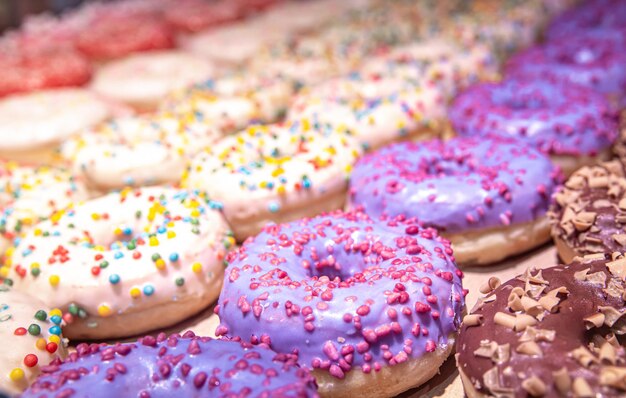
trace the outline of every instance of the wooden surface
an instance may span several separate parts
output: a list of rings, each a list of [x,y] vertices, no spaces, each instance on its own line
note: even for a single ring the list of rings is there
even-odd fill
[[[479,288],[490,276],[495,276],[504,281],[522,273],[528,267],[544,268],[553,266],[557,264],[556,252],[553,246],[547,245],[526,254],[489,267],[473,268],[464,269],[465,275],[462,285],[470,291],[465,301],[469,312],[480,295]],[[405,392],[398,397],[404,398],[455,398],[464,396],[462,387],[455,364],[453,356],[451,356],[444,364],[440,370],[440,374],[419,388]],[[184,332],[191,329],[197,334],[214,337],[214,332],[219,322],[217,317],[212,311],[211,307],[193,318],[164,331],[167,332]]]

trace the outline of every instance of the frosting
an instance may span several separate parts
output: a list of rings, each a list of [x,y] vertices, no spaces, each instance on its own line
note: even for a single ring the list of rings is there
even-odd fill
[[[546,213],[552,193],[558,182],[559,173],[546,156],[516,140],[459,137],[444,142],[437,140],[418,143],[410,142],[393,144],[365,156],[356,163],[350,184],[350,198],[352,205],[360,206],[373,217],[381,215],[415,217],[426,224],[446,233],[451,233],[495,227],[502,227],[535,220]]]
[[[106,119],[110,114],[110,109],[107,104],[86,90],[74,89],[60,89],[16,95],[0,100],[0,150],[4,151],[15,150],[22,150],[52,145],[56,145],[83,130],[99,123]]]
[[[424,84],[390,76],[370,76],[354,73],[345,78],[334,79],[309,90],[303,90],[294,101],[287,119],[308,125],[327,134],[348,131],[354,135],[365,148],[374,148],[415,133],[421,129],[427,129],[445,116],[445,102],[442,89],[435,85]]]
[[[562,240],[578,255],[623,251],[626,247],[626,190],[626,179],[623,167],[617,160],[579,169],[566,181],[564,187],[556,194],[549,213],[552,226],[552,235]]]
[[[207,2],[203,0],[185,0],[176,2],[166,9],[164,17],[168,23],[181,33],[195,33],[218,25],[235,21],[243,17],[244,11],[242,4],[236,1],[224,0],[213,2]]]
[[[191,331],[181,336],[160,334],[155,338],[148,335],[134,343],[119,343],[109,346],[105,344],[79,344],[75,353],[70,354],[67,360],[56,365],[45,367],[43,375],[21,396],[26,397],[80,397],[88,395],[95,398],[115,396],[157,397],[169,397],[173,395],[189,397],[209,396],[240,397],[318,397],[314,378],[297,364],[297,355],[277,354],[262,346],[254,346],[234,340],[218,340],[207,337],[195,337]]]
[[[53,88],[84,85],[91,78],[92,68],[88,61],[78,53],[70,49],[51,46],[41,49],[34,50],[21,42],[15,47],[3,48],[0,64],[3,76],[0,82],[0,97],[18,93]]]
[[[108,63],[99,69],[91,85],[92,89],[106,97],[125,103],[136,104],[155,104],[172,91],[184,88],[193,84],[207,79],[214,73],[214,69],[208,61],[182,52],[168,51],[157,51],[133,55],[126,58]]]
[[[287,224],[266,226],[261,233],[227,256],[228,266],[217,312],[221,321],[216,334],[238,336],[253,343],[263,343],[280,352],[298,352],[300,362],[305,368],[322,370],[339,379],[354,368],[369,373],[421,356],[449,343],[449,336],[456,332],[464,299],[460,278],[463,274],[456,269],[449,242],[437,236],[435,230],[422,228],[413,222],[390,219],[372,220],[365,213],[336,211],[328,214]]]
[[[3,253],[9,245],[19,243],[20,237],[33,228],[39,221],[51,217],[58,211],[62,210],[76,202],[87,199],[89,195],[83,181],[75,178],[68,170],[45,167],[30,168],[26,167],[19,167],[10,163],[2,165],[0,180],[0,252]]]
[[[482,290],[486,295],[463,321],[457,344],[457,366],[464,375],[464,385],[486,395],[514,397],[616,397],[625,395],[626,355],[622,338],[625,332],[624,275],[626,260],[618,253],[579,258],[569,265],[537,270],[529,269],[522,275],[502,284],[492,277]]]
[[[218,27],[202,32],[191,37],[183,44],[184,48],[192,53],[202,56],[219,63],[234,64],[240,64],[252,57],[260,50],[262,46],[272,41],[277,40],[282,37],[282,33],[269,27],[265,24],[259,22],[257,18],[243,22],[240,22]]]
[[[46,308],[36,299],[9,288],[8,284],[0,284],[0,339],[2,340],[3,348],[0,353],[0,383],[4,392],[18,394],[29,385],[46,365],[58,358],[62,358],[67,355],[66,344],[61,335],[61,327],[64,323],[62,313],[58,309],[52,310]]]
[[[104,12],[96,18],[92,19],[88,27],[80,32],[75,42],[76,48],[91,59],[102,60],[120,58],[135,52],[174,48],[174,39],[172,31],[165,22],[152,14],[151,10],[138,10],[134,12],[124,12],[123,8],[116,9],[112,8]]]
[[[626,54],[613,41],[590,37],[581,37],[573,41],[568,40],[553,41],[541,46],[531,48],[512,57],[506,65],[506,72],[509,76],[534,80],[539,79],[558,80],[581,85],[591,88],[603,94],[616,103],[624,100],[626,91],[626,70],[622,67],[626,62]]]
[[[372,59],[361,66],[361,72],[366,75],[401,77],[416,82],[425,82],[429,85],[435,85],[445,88],[447,97],[453,97],[459,89],[484,78],[496,76],[498,67],[498,63],[493,57],[487,47],[479,45],[471,46],[465,49],[449,40],[443,39],[428,39],[417,43],[400,46],[395,48],[388,54]]]
[[[125,190],[86,202],[58,214],[51,220],[42,222],[24,237],[9,258],[3,271],[13,280],[15,290],[27,292],[37,292],[37,296],[48,305],[61,308],[84,321],[90,328],[96,328],[100,321],[129,311],[135,313],[187,297],[202,296],[213,280],[223,277],[222,259],[226,248],[232,244],[232,239],[226,235],[227,227],[221,215],[211,207],[206,198],[194,192],[159,188],[147,188],[142,190]]]
[[[182,186],[206,191],[219,206],[239,237],[238,231],[244,219],[264,217],[270,220],[274,220],[300,208],[307,210],[307,205],[318,206],[326,197],[340,194],[347,189],[347,180],[353,164],[360,152],[358,145],[350,136],[341,133],[327,135],[295,125],[258,125],[234,135],[226,137],[211,147],[200,153],[193,159]]]
[[[506,80],[501,83],[485,83],[476,85],[459,95],[450,107],[449,114],[452,125],[460,135],[491,134],[518,137],[545,153],[560,155],[596,155],[610,147],[617,136],[617,116],[611,109],[610,104],[600,95],[587,88],[557,82],[530,80]]]
[[[61,148],[61,155],[72,162],[75,173],[81,176],[90,184],[100,189],[109,190],[132,186],[154,185],[178,182],[183,175],[188,158],[215,141],[219,137],[219,133],[205,124],[186,124],[181,120],[172,117],[160,116],[135,116],[115,119],[64,144]]]
[[[551,40],[560,38],[592,34],[605,33],[608,31],[623,29],[623,20],[626,16],[626,3],[616,0],[596,0],[585,2],[577,7],[567,11],[556,17],[550,24],[545,35]],[[622,43],[624,38],[622,35]]]
[[[197,84],[190,88],[172,93],[163,103],[160,108],[163,113],[177,117],[187,122],[194,122],[214,127],[224,133],[229,133],[243,129],[252,123],[267,122],[272,122],[283,116],[289,103],[293,89],[288,82],[283,79],[260,75],[250,75],[242,73],[233,73]]]

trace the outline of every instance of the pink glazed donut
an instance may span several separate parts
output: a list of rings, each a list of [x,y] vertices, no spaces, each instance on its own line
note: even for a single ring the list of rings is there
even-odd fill
[[[435,375],[453,347],[464,301],[464,293],[461,283],[462,273],[456,268],[449,242],[438,236],[435,230],[422,228],[412,220],[384,218],[373,220],[363,212],[334,212],[286,224],[267,225],[259,235],[246,241],[239,250],[229,253],[224,285],[216,311],[222,321],[215,334],[238,336],[255,344],[264,342],[277,352],[298,352],[301,365],[312,370],[323,396],[344,397],[390,397],[423,383]]]

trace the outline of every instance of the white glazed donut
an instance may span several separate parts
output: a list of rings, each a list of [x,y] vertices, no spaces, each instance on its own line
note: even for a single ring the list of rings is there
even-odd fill
[[[388,54],[373,58],[362,65],[360,69],[363,74],[368,75],[394,76],[399,77],[417,82],[421,80],[443,88],[446,92],[447,98],[452,98],[460,90],[478,81],[494,79],[498,76],[499,64],[487,46],[478,44],[464,48],[450,40],[436,38],[396,47]]]
[[[75,177],[68,170],[43,166],[34,168],[28,167],[19,167],[12,163],[2,163],[0,169],[0,255],[11,245],[16,242],[37,223],[50,217],[54,218],[57,211],[89,198],[88,190],[82,180]]]
[[[203,58],[179,51],[159,51],[133,55],[126,58],[108,63],[101,67],[97,72],[91,85],[92,89],[103,96],[128,105],[139,111],[147,111],[155,109],[162,98],[172,91],[187,87],[212,77],[214,69],[211,63]]]
[[[54,151],[60,143],[83,130],[102,122],[110,116],[112,109],[107,103],[88,91],[80,89],[57,89],[17,95],[0,100],[0,157],[22,162],[45,163],[54,158]]]
[[[197,155],[192,161],[187,175],[182,182],[184,186],[205,191],[222,209],[233,230],[237,240],[241,241],[259,232],[267,222],[285,222],[343,207],[345,200],[349,173],[360,152],[358,143],[350,136],[340,133],[324,135],[316,131],[303,129],[299,126],[267,125],[250,127],[246,130],[225,138],[212,147]]]
[[[223,259],[226,250],[233,242],[224,219],[205,197],[192,191],[158,188],[154,187],[141,190],[128,189],[101,197],[76,206],[53,221],[44,221],[22,239],[6,266],[15,289],[36,294],[47,305],[57,307],[75,316],[63,331],[68,338],[99,339],[134,335],[169,326],[200,311],[217,298],[223,277]],[[29,271],[34,268],[40,269],[35,276]]]
[[[161,116],[156,117],[134,116],[115,119],[64,144],[61,148],[61,155],[73,164],[73,171],[87,182],[90,188],[104,192],[129,186],[159,185],[178,182],[183,175],[188,158],[219,138],[220,134],[204,125],[187,125],[177,118]]]
[[[46,307],[38,300],[14,289],[5,284],[0,284],[0,341],[2,341],[2,350],[0,350],[0,387],[2,392],[13,394],[18,394],[31,384],[41,371],[41,367],[47,365],[58,358],[63,358],[67,355],[66,342],[61,335],[61,327],[63,323],[62,314],[58,309],[52,310]]]
[[[258,19],[248,20],[248,21],[230,24],[218,27],[193,35],[183,42],[183,48],[192,53],[206,58],[214,62],[219,66],[228,67],[239,65],[251,58],[265,45],[281,38],[283,34],[262,23]]]
[[[213,127],[223,133],[230,133],[241,130],[254,123],[268,123],[273,122],[284,116],[293,92],[293,88],[290,82],[285,79],[258,74],[233,73],[213,80],[209,80],[185,90],[180,90],[171,94],[164,102],[160,108],[162,113],[176,117],[187,123],[200,124]]]
[[[295,100],[288,115],[288,120],[301,122],[329,134],[341,131],[350,131],[367,150],[379,147],[394,141],[411,138],[430,138],[434,134],[439,134],[440,125],[446,114],[446,101],[445,90],[428,82],[416,82],[406,79],[389,76],[369,76],[362,74],[354,73],[346,77],[330,80],[320,85],[301,92]]]

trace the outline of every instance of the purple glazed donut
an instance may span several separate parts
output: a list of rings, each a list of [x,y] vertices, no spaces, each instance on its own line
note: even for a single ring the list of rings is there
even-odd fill
[[[552,21],[547,30],[546,35],[549,40],[560,39],[566,37],[572,38],[582,35],[589,35],[602,38],[602,34],[612,36],[626,44],[626,37],[619,38],[619,37],[610,32],[617,32],[625,28],[624,20],[626,19],[626,3],[622,0],[597,0],[593,1],[588,1],[581,5],[563,13]]]
[[[217,310],[221,323],[215,334],[237,336],[255,343],[264,342],[277,352],[298,352],[301,365],[313,370],[322,396],[345,397],[389,397],[423,383],[436,374],[441,364],[449,354],[455,338],[465,294],[461,284],[462,273],[456,268],[449,242],[438,236],[435,230],[421,227],[412,220],[382,218],[376,221],[360,211],[348,212],[337,211],[331,213],[286,224],[266,226],[259,235],[246,241],[239,249],[229,254],[224,285]]]
[[[318,397],[314,380],[308,371],[299,367],[296,362],[297,356],[292,354],[276,354],[265,346],[256,347],[236,340],[218,340],[205,337],[197,337],[191,332],[186,332],[183,336],[159,334],[156,338],[149,336],[142,338],[136,343],[120,343],[110,346],[103,344],[79,344],[76,351],[63,362],[58,360],[50,365],[42,368],[42,374],[21,397],[91,398],[128,397],[151,398],[172,397]]]
[[[530,80],[510,79],[499,83],[484,83],[473,86],[457,97],[449,109],[450,120],[457,133],[463,136],[488,134],[519,137],[541,151],[550,155],[553,161],[561,167],[566,174],[570,174],[579,167],[609,155],[611,146],[618,135],[617,114],[603,96],[585,87],[561,82],[550,82],[546,80]]]
[[[416,218],[426,225],[439,229],[445,237],[451,240],[457,262],[462,265],[485,265],[527,250],[549,240],[549,226],[546,216],[551,194],[560,180],[560,173],[547,156],[513,138],[459,137],[445,142],[436,140],[417,143],[409,142],[391,145],[361,158],[354,167],[350,188],[351,205],[360,207],[373,217],[402,215]]]
[[[608,40],[602,37],[588,37],[582,36],[573,40],[569,37],[549,42],[542,46],[536,46],[517,54],[510,58],[505,67],[505,75],[525,81],[542,79],[552,81],[558,80],[581,85],[591,88],[606,96],[617,107],[623,107],[626,101],[626,53],[621,46],[616,45],[615,40]]]

